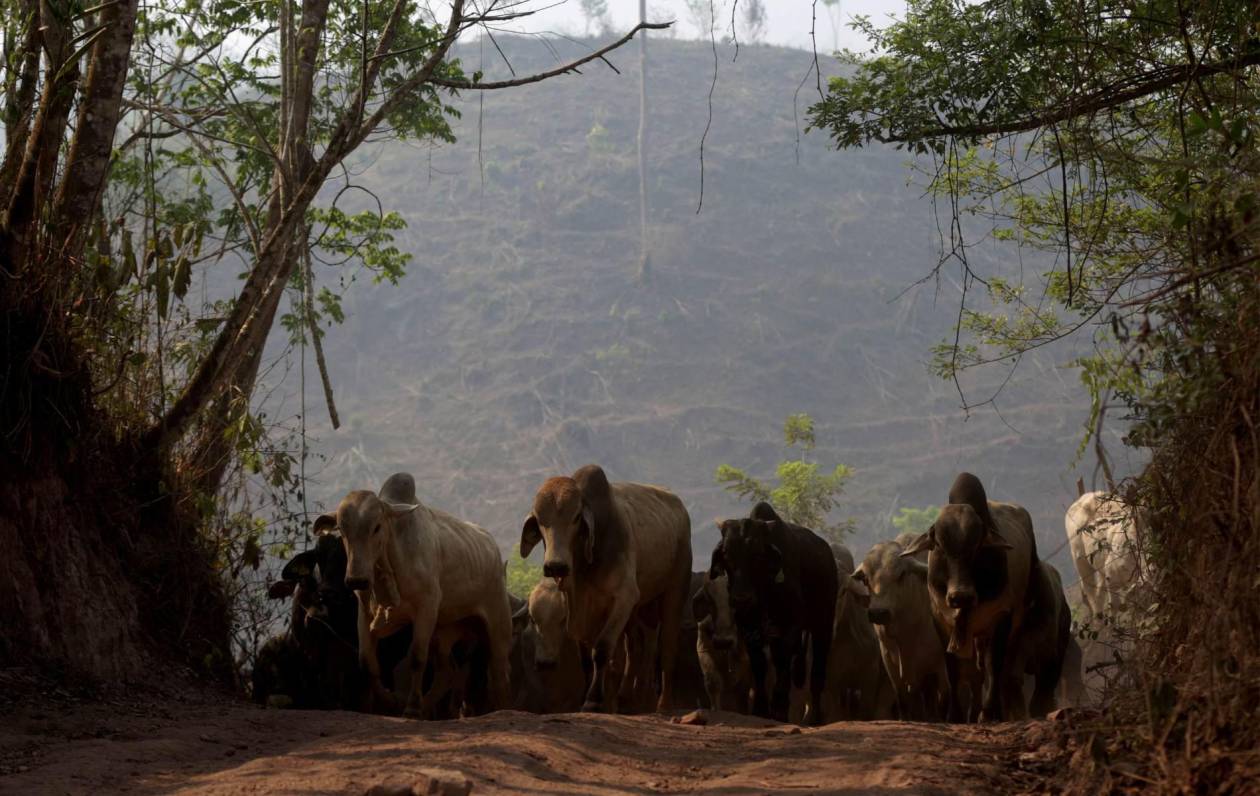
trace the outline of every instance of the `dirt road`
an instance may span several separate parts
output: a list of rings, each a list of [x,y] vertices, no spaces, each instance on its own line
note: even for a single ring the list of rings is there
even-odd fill
[[[953,794],[1007,793],[1017,789],[1009,772],[1020,732],[1016,726],[956,727],[889,722],[836,724],[820,729],[802,729],[732,714],[711,714],[708,726],[678,724],[657,716],[536,715],[508,712],[461,721],[426,723],[340,712],[262,710],[239,702],[199,700],[193,703],[147,704],[77,704],[59,709],[25,708],[0,721],[0,794],[115,793],[227,793],[361,794],[374,785],[415,783],[426,767],[458,771],[473,784],[473,793],[586,794],[718,793]]]

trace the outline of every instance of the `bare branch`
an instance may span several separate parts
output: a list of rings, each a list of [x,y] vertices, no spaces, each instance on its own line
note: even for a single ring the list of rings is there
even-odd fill
[[[582,66],[594,60],[601,59],[608,53],[631,41],[639,31],[668,29],[673,23],[640,23],[616,41],[583,57],[551,70],[520,78],[502,81],[484,82],[458,81],[435,77],[429,79],[427,83],[457,90],[493,90],[516,87],[535,83],[576,71]]]

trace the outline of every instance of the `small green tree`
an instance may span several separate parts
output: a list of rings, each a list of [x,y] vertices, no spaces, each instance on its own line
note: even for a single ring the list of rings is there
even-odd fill
[[[917,534],[925,532],[935,521],[940,511],[938,507],[930,506],[924,508],[902,507],[898,509],[897,514],[890,518],[892,527],[897,534],[909,532]]]
[[[829,524],[828,518],[852,473],[851,468],[839,463],[830,472],[819,473],[820,464],[807,460],[815,445],[814,421],[807,413],[788,415],[784,425],[784,439],[790,455],[794,449],[799,449],[799,457],[785,459],[776,466],[777,487],[748,475],[745,471],[727,464],[720,465],[715,472],[716,481],[729,491],[752,502],[768,501],[785,520],[809,527],[830,541],[840,542],[854,529],[851,519]]]

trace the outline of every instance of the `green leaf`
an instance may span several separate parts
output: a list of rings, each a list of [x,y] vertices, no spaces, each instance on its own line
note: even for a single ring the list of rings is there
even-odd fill
[[[172,289],[176,297],[181,300],[186,296],[191,280],[191,265],[189,257],[185,254],[181,254],[175,263],[172,284]]]
[[[153,278],[156,298],[158,316],[162,319],[167,319],[169,307],[170,283],[168,266],[166,259],[158,258],[157,265]]]
[[[1187,138],[1194,138],[1202,135],[1208,129],[1208,123],[1204,116],[1197,111],[1192,111],[1187,115],[1185,124],[1186,134]]]
[[[124,265],[127,273],[132,274],[139,275],[137,260],[132,238],[132,232],[128,229],[124,229],[122,238]]]

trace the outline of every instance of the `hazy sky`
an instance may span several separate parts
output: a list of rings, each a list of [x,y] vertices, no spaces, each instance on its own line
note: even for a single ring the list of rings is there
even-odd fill
[[[905,7],[904,0],[841,0],[833,18],[821,2],[817,3],[817,44],[820,52],[830,51],[836,46],[858,50],[866,50],[866,41],[847,26],[854,15],[866,15],[879,24],[892,15],[901,16]],[[812,0],[763,0],[768,16],[766,42],[804,48],[810,46],[810,37]],[[534,31],[550,30],[570,35],[582,35],[587,28],[579,0],[560,0],[556,6],[512,25],[514,29]],[[675,20],[678,37],[694,39],[700,34],[692,20],[684,0],[648,0],[649,19],[653,21]],[[638,20],[638,0],[607,0],[616,31],[626,30]],[[712,0],[719,22],[718,35],[729,28],[730,0]],[[534,7],[543,8],[547,3],[539,2]]]

